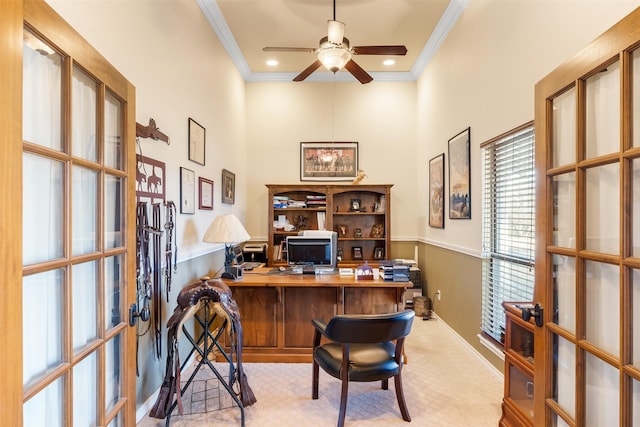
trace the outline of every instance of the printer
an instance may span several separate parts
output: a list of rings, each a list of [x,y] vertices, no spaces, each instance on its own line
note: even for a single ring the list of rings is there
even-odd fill
[[[248,243],[244,245],[242,250],[244,261],[267,263],[267,243]]]

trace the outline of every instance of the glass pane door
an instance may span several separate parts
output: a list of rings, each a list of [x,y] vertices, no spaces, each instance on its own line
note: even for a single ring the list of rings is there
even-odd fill
[[[90,69],[81,67],[73,58],[55,49],[33,30],[25,28],[23,74],[23,183],[23,298],[24,328],[23,335],[24,397],[23,426],[66,426],[121,425],[134,417],[125,412],[127,398],[123,373],[126,353],[124,346],[128,332],[125,313],[127,289],[126,205],[127,159],[124,128],[126,102],[100,80]]]

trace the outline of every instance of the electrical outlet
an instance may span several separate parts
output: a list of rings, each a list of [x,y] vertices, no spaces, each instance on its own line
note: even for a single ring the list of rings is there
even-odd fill
[[[441,291],[438,289],[436,293],[438,301],[442,300],[441,299]]]

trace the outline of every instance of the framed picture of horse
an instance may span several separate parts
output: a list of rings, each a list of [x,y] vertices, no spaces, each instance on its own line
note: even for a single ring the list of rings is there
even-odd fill
[[[358,161],[358,142],[301,142],[300,151],[300,181],[351,181],[357,177],[359,168]]]

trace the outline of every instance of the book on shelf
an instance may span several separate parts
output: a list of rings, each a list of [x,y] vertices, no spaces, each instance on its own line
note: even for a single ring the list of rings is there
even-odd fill
[[[324,212],[317,212],[317,226],[318,230],[325,230],[326,228],[326,213]]]
[[[307,205],[310,207],[322,207],[326,206],[326,196],[322,195],[307,195],[306,198]]]
[[[287,251],[286,240],[282,240],[280,244],[278,244],[274,245],[273,250],[273,257],[274,261],[287,261]]]
[[[302,201],[293,200],[289,200],[288,203],[288,207],[293,208],[303,208],[307,207],[307,206],[306,202]]]

